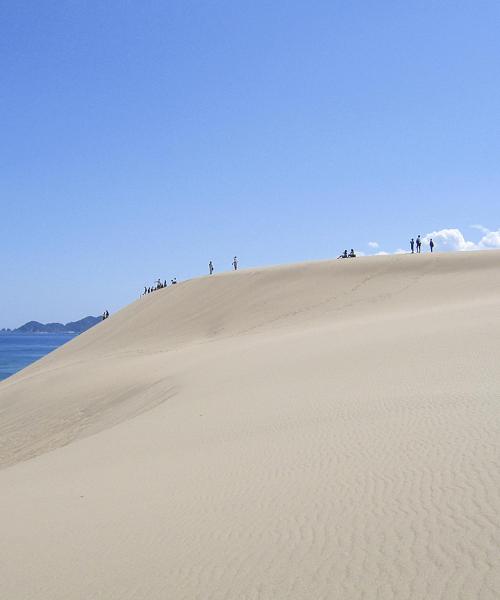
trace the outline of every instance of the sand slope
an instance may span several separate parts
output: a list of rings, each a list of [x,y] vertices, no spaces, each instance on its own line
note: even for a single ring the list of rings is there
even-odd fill
[[[284,599],[496,599],[500,597],[500,252],[385,257],[303,264],[223,274],[189,281],[143,298],[0,385],[0,597],[11,599]]]

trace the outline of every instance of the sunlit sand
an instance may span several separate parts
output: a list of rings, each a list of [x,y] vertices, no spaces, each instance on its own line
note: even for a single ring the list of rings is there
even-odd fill
[[[16,600],[145,599],[149,600],[406,599],[492,600],[500,598],[500,418],[500,251],[357,258],[240,271],[199,278],[149,294],[0,385],[0,598]]]

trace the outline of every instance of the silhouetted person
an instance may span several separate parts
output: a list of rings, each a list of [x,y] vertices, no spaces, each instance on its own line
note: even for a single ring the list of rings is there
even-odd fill
[[[145,285],[144,291],[144,295],[148,294],[147,293],[147,288]]]
[[[109,316],[109,312],[107,309],[105,312],[105,318],[107,319]]]
[[[338,259],[348,258],[348,253],[347,249],[340,255],[339,255]]]
[[[232,265],[235,271],[237,270],[238,266],[238,260],[236,256],[234,256],[233,260]]]
[[[357,257],[356,256],[356,255],[353,249],[352,248],[348,256],[351,258]]]
[[[171,281],[171,284],[174,285],[177,283],[175,276]]]
[[[165,287],[167,287],[167,282],[165,279],[163,285]]]
[[[210,259],[209,263],[208,268],[209,266],[209,274],[212,275],[214,270],[213,263]]]
[[[434,245],[435,245],[432,239],[433,238],[431,238],[429,243],[430,247],[431,254],[433,251]]]
[[[414,253],[414,250],[415,242],[413,238],[411,238],[410,243],[411,253]]]
[[[417,238],[416,243],[417,253],[421,253],[421,244],[422,244],[420,235],[418,235]]]

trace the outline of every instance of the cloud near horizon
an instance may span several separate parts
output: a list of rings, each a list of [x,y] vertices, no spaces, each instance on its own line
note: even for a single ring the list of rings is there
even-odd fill
[[[428,246],[431,237],[435,244],[436,251],[470,251],[490,249],[500,249],[500,229],[493,231],[481,225],[471,225],[472,228],[481,232],[482,236],[478,242],[467,240],[461,230],[457,228],[446,228],[428,233],[422,237],[423,246]],[[380,249],[373,254],[376,256],[394,254],[401,254],[409,252],[409,250],[399,248],[391,253]],[[375,242],[368,242],[368,246],[377,249],[381,246]]]
[[[427,245],[432,237],[437,250],[462,251],[469,251],[489,249],[500,248],[500,230],[492,231],[482,226],[475,225],[474,228],[482,232],[482,236],[478,242],[474,242],[466,239],[460,229],[456,228],[443,229],[426,234],[423,238],[423,243]]]

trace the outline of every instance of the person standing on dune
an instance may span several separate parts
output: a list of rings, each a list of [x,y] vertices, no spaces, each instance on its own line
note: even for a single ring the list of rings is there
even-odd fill
[[[235,271],[237,270],[238,266],[238,260],[236,256],[234,256],[233,260],[232,265]]]
[[[212,275],[214,270],[213,263],[210,259],[209,263],[208,268],[209,266],[209,274]]]
[[[417,253],[421,253],[421,237],[419,234],[417,237],[416,243]]]
[[[431,253],[433,253],[433,249],[435,244],[434,243],[431,237],[429,244],[430,245],[430,249]]]
[[[415,246],[414,238],[411,238],[410,243],[411,252],[413,255],[414,251],[414,244]]]

